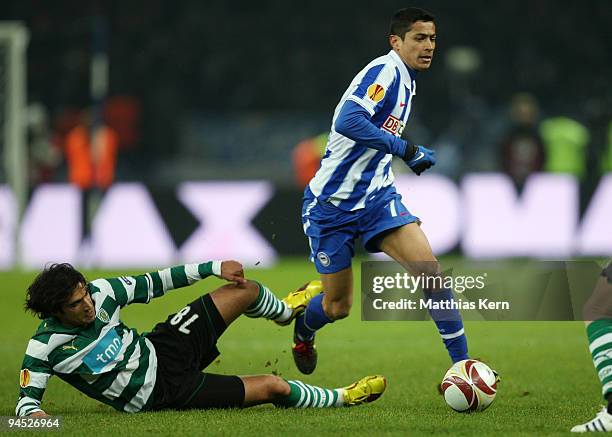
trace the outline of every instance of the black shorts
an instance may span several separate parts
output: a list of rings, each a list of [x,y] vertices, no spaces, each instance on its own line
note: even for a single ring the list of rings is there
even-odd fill
[[[170,409],[217,408],[239,407],[243,405],[245,391],[243,383],[239,377],[212,374],[201,372],[220,355],[215,343],[227,328],[224,321],[209,295],[204,295],[174,314],[170,315],[165,322],[157,324],[152,332],[145,335],[154,345],[157,358],[157,371],[151,410]]]

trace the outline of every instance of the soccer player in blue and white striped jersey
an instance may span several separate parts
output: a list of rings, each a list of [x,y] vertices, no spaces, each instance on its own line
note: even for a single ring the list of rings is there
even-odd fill
[[[386,388],[386,379],[379,375],[367,377],[347,387],[335,389],[326,389],[272,375],[248,376],[219,375],[201,372],[220,354],[215,344],[229,325],[242,314],[252,318],[262,317],[287,325],[320,289],[318,280],[293,293],[291,304],[283,303],[263,285],[245,279],[241,264],[235,261],[212,261],[207,263],[182,265],[140,275],[95,280],[88,283],[81,273],[68,264],[53,264],[40,273],[28,289],[25,308],[41,317],[42,322],[28,343],[20,374],[20,389],[16,409],[17,416],[47,416],[41,406],[42,398],[50,378],[55,375],[85,394],[118,410],[131,413],[164,409],[195,409],[233,407],[245,407],[270,402],[282,407],[315,408],[349,406],[370,402],[378,398]],[[120,317],[120,310],[131,303],[147,303],[173,289],[185,287],[213,274],[232,283],[200,297],[155,326],[152,332],[141,334],[124,324]]]
[[[351,263],[354,252],[354,240],[360,236],[368,252],[384,252],[415,274],[440,275],[439,265],[420,226],[420,220],[408,211],[394,187],[391,163],[393,156],[399,156],[418,176],[436,163],[435,153],[424,146],[407,143],[401,136],[415,98],[417,73],[430,67],[436,44],[436,29],[433,14],[418,8],[406,8],[396,12],[391,21],[389,41],[392,49],[389,53],[373,60],[355,76],[336,107],[326,151],[318,171],[305,190],[302,212],[303,229],[309,240],[312,260],[321,276],[325,292],[312,300],[301,317],[296,318],[293,353],[298,368],[304,373],[311,373],[316,365],[315,332],[326,324],[347,316],[351,307],[353,282]],[[439,317],[432,314],[453,363],[467,358],[467,343],[460,314],[456,310]],[[448,289],[425,290],[428,297],[435,300],[452,300],[452,292]]]

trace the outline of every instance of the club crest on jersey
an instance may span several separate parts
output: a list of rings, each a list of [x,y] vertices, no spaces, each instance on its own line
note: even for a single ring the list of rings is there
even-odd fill
[[[101,308],[98,313],[97,316],[103,323],[108,323],[110,320],[110,318],[107,312],[104,308]]]
[[[317,258],[321,264],[322,266],[327,267],[330,265],[330,259],[328,255],[324,252],[318,252],[317,254]]]
[[[22,369],[20,373],[20,388],[24,388],[28,386],[30,382],[30,373],[28,369]]]
[[[374,84],[370,85],[367,90],[367,94],[368,98],[374,102],[378,102],[384,98],[386,92],[384,87],[378,84],[374,83]]]
[[[405,125],[402,121],[391,115],[389,115],[381,128],[395,135],[401,135],[403,131]]]

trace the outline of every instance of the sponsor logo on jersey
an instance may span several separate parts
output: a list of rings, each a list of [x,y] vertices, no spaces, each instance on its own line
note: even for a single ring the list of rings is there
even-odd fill
[[[28,369],[22,369],[20,373],[20,387],[24,388],[28,386],[30,382],[30,373]]]
[[[110,320],[110,318],[107,312],[104,308],[101,308],[98,312],[97,317],[104,323],[108,323]]]
[[[121,339],[115,330],[111,329],[105,336],[98,340],[97,345],[84,357],[83,362],[95,373],[100,373],[104,367],[113,361],[120,353],[122,345]]]
[[[330,259],[328,255],[324,252],[318,252],[317,254],[317,258],[321,264],[322,266],[326,267],[330,265]]]
[[[404,128],[404,123],[396,117],[389,115],[385,122],[383,124],[382,128],[388,132],[395,135],[401,135]]]
[[[375,102],[378,102],[384,98],[386,92],[384,87],[378,84],[374,83],[374,84],[370,85],[367,90],[367,95],[369,99]]]

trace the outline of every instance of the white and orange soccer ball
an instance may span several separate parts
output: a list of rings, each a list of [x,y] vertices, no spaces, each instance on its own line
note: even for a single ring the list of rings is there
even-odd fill
[[[471,359],[456,362],[446,373],[442,382],[441,387],[446,403],[454,410],[460,412],[467,412],[482,411],[489,407],[495,398],[497,390],[497,375],[485,364],[477,360]]]

